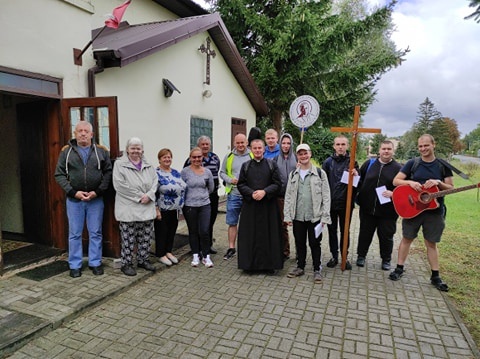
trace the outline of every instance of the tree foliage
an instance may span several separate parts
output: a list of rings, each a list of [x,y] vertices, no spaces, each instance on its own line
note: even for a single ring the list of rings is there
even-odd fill
[[[320,117],[310,131],[315,131],[321,126],[327,127],[351,122],[354,106],[359,104],[364,111],[375,97],[374,86],[382,74],[401,63],[403,57],[408,50],[397,50],[390,37],[392,31],[391,16],[395,1],[368,14],[363,0],[356,1],[344,0],[324,0],[320,1],[308,0],[212,0],[213,9],[219,12],[266,101],[270,109],[267,126],[282,130],[282,119],[287,118],[290,105],[295,98],[302,95],[311,95],[317,99],[321,107]]]
[[[430,133],[434,122],[441,118],[442,114],[436,109],[434,104],[430,100],[428,97],[419,105],[419,110],[417,113],[417,121],[414,125],[413,129],[415,133],[419,136],[425,133]]]
[[[478,23],[480,23],[480,0],[470,0],[469,3],[470,3],[469,6],[470,7],[476,8],[474,12],[471,14],[465,17],[466,20],[473,19]]]
[[[373,154],[377,154],[379,153],[380,145],[383,141],[387,139],[386,135],[379,133],[378,133],[374,135],[370,141],[369,146],[370,144],[370,152]]]
[[[467,154],[474,155],[475,157],[480,149],[480,124],[478,124],[476,129],[475,129],[466,135],[462,141]]]
[[[419,106],[417,120],[413,125],[411,130],[406,132],[402,137],[402,144],[401,148],[397,149],[397,158],[413,158],[417,153],[417,141],[420,136],[424,134],[430,134],[435,138],[436,146],[436,154],[441,157],[448,157],[455,153],[459,152],[463,146],[460,140],[460,133],[457,124],[455,120],[447,117],[443,117],[441,113],[436,108],[433,102],[427,97]]]

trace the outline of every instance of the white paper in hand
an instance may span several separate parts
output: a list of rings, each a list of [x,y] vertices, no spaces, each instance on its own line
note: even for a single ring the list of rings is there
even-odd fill
[[[377,196],[379,200],[380,204],[383,204],[391,202],[391,198],[385,197],[381,194],[388,189],[385,187],[387,186],[380,186],[382,187],[377,187],[376,190]]]
[[[322,232],[323,230],[323,223],[321,222],[317,224],[314,229],[315,233],[315,237],[318,238]]]
[[[349,177],[349,173],[348,171],[344,171],[341,180],[341,182],[345,184],[348,184]],[[358,184],[360,179],[360,176],[353,176],[353,186],[356,187],[357,187]]]

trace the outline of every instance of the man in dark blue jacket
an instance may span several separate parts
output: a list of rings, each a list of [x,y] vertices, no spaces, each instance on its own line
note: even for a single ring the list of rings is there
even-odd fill
[[[70,277],[76,278],[81,276],[83,256],[82,236],[85,220],[89,234],[88,264],[94,275],[103,275],[102,256],[102,229],[104,206],[102,194],[108,189],[112,176],[112,166],[107,148],[103,146],[92,143],[93,133],[92,125],[86,121],[79,121],[74,130],[75,138],[62,148],[55,171],[55,179],[65,192],[67,196],[66,203],[67,214],[69,225],[69,257]]]
[[[330,213],[332,224],[328,225],[329,241],[330,250],[332,257],[327,263],[327,267],[331,268],[335,267],[338,263],[339,244],[337,231],[339,225],[341,234],[340,243],[340,250],[343,246],[346,217],[347,191],[348,187],[347,184],[340,182],[345,171],[349,171],[350,156],[348,152],[349,142],[347,138],[343,135],[335,138],[333,148],[334,146],[335,153],[324,161],[322,168],[327,174],[331,193],[331,208]],[[352,191],[352,207],[350,213],[350,220],[353,211],[354,201],[353,201],[356,191]],[[350,262],[348,260],[345,267],[348,271],[352,269]],[[354,175],[358,175],[358,165],[355,161]],[[348,240],[347,248],[350,241],[349,235]]]

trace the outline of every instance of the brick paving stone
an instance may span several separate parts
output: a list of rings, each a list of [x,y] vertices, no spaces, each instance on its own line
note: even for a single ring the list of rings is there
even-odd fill
[[[428,265],[423,257],[410,255],[406,274],[399,283],[390,281],[387,272],[381,270],[377,243],[372,243],[366,267],[343,272],[339,267],[323,269],[325,280],[319,285],[313,283],[310,258],[307,257],[306,275],[299,278],[287,278],[286,273],[296,265],[293,258],[285,263],[285,268],[274,275],[247,275],[236,268],[236,259],[224,261],[221,255],[212,256],[215,268],[191,268],[188,248],[178,252],[181,263],[170,268],[160,267],[155,275],[139,269],[137,277],[127,277],[107,265],[104,276],[95,277],[89,271],[73,284],[67,273],[39,283],[13,277],[1,282],[0,322],[12,312],[42,319],[40,312],[48,313],[47,324],[57,329],[18,348],[11,358],[45,358],[47,353],[55,353],[56,358],[157,358],[170,357],[193,358],[325,358],[473,358],[478,354],[450,309],[447,297],[430,285]],[[220,254],[226,250],[226,226],[221,213],[215,228],[216,246]],[[354,213],[352,221],[352,241],[350,249],[354,252],[358,230],[358,214]],[[322,241],[322,263],[329,260],[328,237]],[[61,324],[65,315],[68,321]],[[352,254],[348,259],[354,263]],[[396,247],[399,240],[397,231]]]

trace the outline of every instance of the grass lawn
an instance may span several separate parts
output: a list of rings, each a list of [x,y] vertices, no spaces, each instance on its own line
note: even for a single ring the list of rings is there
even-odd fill
[[[480,202],[478,189],[473,189],[445,196],[445,202],[447,207],[446,228],[439,246],[441,275],[451,288],[447,294],[452,300],[478,347],[480,347],[480,276]],[[471,185],[472,183],[454,175],[455,188]],[[474,183],[480,182],[480,175],[477,171],[471,178]],[[460,167],[456,162],[455,166]]]

